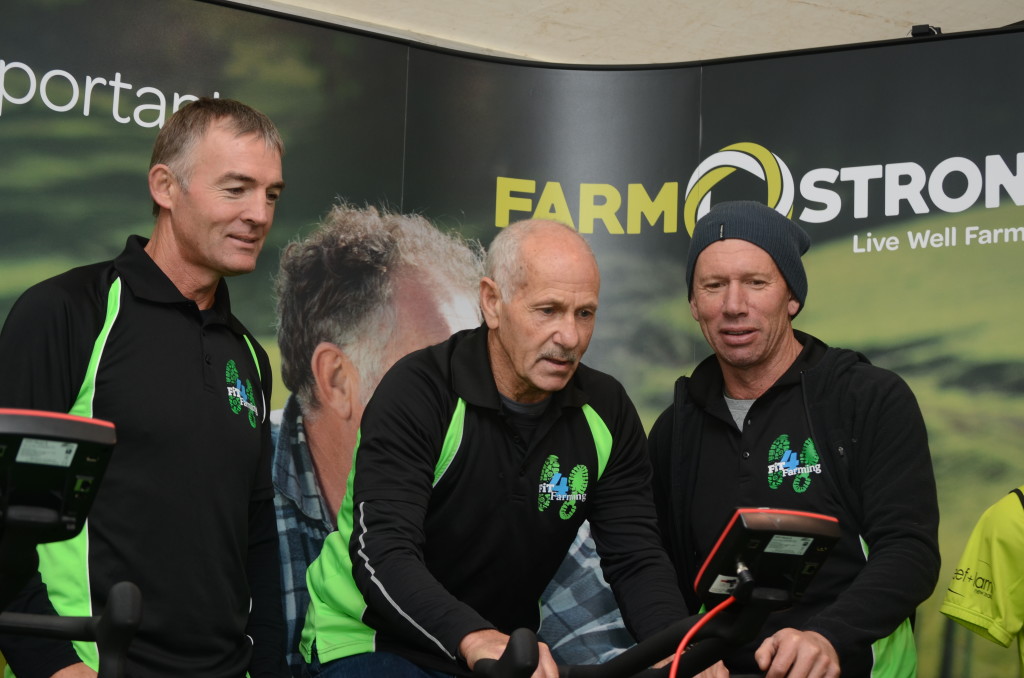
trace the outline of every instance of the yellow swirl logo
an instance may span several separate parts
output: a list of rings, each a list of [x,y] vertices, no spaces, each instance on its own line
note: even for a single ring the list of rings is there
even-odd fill
[[[683,210],[683,221],[688,233],[692,236],[697,221],[711,210],[711,189],[739,168],[765,181],[767,189],[766,204],[785,216],[792,218],[795,190],[792,174],[781,158],[762,146],[749,142],[741,142],[726,147],[702,161],[692,174],[686,188]]]

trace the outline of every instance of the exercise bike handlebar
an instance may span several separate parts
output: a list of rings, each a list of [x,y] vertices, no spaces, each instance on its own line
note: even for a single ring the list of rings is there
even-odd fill
[[[697,575],[693,589],[710,611],[683,619],[603,664],[559,667],[560,678],[621,678],[667,676],[671,668],[652,669],[647,668],[676,654],[681,644],[685,643],[676,665],[676,675],[681,678],[694,676],[722,659],[731,651],[755,639],[770,614],[792,604],[803,592],[841,535],[838,520],[834,517],[797,510],[753,507],[736,509]],[[537,640],[532,631],[516,630],[501,658],[485,664],[474,672],[489,678],[529,678],[536,668]],[[525,661],[532,650],[533,665]]]
[[[474,666],[474,673],[486,678],[529,678],[537,667],[539,660],[538,642],[535,633],[529,629],[521,628],[512,632],[508,645],[499,659],[479,659]]]
[[[141,593],[134,583],[123,581],[111,587],[104,612],[97,617],[68,617],[10,612],[0,613],[0,631],[55,638],[92,640],[96,642],[99,654],[99,678],[121,678],[126,675],[126,657],[129,644],[141,620],[142,608]]]
[[[777,589],[755,587],[737,608],[727,610],[707,620],[697,632],[680,659],[677,669],[678,678],[694,676],[720,660],[728,650],[745,641],[759,629],[771,612],[787,605],[791,600],[788,592]],[[669,675],[669,666],[650,668],[655,664],[675,654],[680,642],[694,626],[704,619],[704,613],[681,619],[603,664],[559,666],[559,678],[661,678]],[[529,629],[518,629],[512,633],[508,646],[499,660],[479,660],[473,672],[485,678],[530,678],[537,665],[537,637]]]

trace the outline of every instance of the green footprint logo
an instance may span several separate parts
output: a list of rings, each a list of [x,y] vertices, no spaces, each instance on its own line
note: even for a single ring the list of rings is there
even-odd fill
[[[247,397],[247,403],[254,403],[254,390],[250,379],[246,379],[245,386]],[[252,428],[256,429],[257,423],[257,418],[255,408],[248,408],[248,420]]]
[[[771,489],[778,489],[782,484],[784,477],[783,471],[780,463],[784,455],[790,446],[789,438],[787,434],[782,434],[773,441],[769,451],[768,457],[769,467],[771,470],[768,475],[768,484]]]
[[[228,360],[225,372],[225,377],[228,387],[233,387],[237,384],[239,375],[236,364],[234,360]],[[229,390],[228,400],[231,411],[236,414],[240,413],[242,406],[241,396],[233,395]]]
[[[804,443],[800,455],[800,467],[809,468],[819,463],[819,456],[812,441],[809,437]],[[793,488],[795,492],[802,493],[806,491],[811,483],[810,471],[804,471],[795,478]]]
[[[557,455],[549,455],[542,466],[540,477],[540,483],[545,485],[549,484],[559,468],[559,461]],[[549,493],[540,493],[538,497],[538,505],[540,512],[545,510],[551,505],[551,497]]]
[[[568,478],[570,499],[566,500],[560,509],[559,514],[562,519],[567,520],[573,516],[577,509],[577,502],[576,495],[584,494],[589,484],[589,472],[586,466],[582,465],[577,465],[571,471]]]
[[[540,476],[540,490],[538,496],[538,509],[543,511],[550,507],[553,502],[557,501],[561,502],[558,514],[561,519],[568,520],[575,514],[578,508],[578,503],[586,500],[585,494],[589,484],[589,471],[585,464],[579,464],[572,468],[568,476],[563,476],[560,470],[559,459],[557,455],[549,455],[545,460],[542,466]]]
[[[772,442],[768,456],[768,484],[772,490],[780,488],[787,477],[793,476],[793,490],[797,493],[804,493],[810,486],[812,482],[812,474],[820,473],[820,459],[813,442],[810,438],[806,439],[799,454],[795,453],[791,448],[789,435],[781,434]]]

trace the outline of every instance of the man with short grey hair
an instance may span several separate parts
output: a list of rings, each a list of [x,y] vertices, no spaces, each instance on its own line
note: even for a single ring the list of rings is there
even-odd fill
[[[412,353],[389,370],[366,407],[348,490],[334,531],[307,573],[311,599],[301,646],[312,676],[428,676],[466,673],[479,659],[498,657],[516,627],[538,627],[538,599],[565,556],[583,521],[589,518],[605,571],[633,634],[644,638],[685,615],[682,600],[656,533],[642,425],[622,387],[615,380],[580,363],[593,332],[600,280],[596,262],[584,238],[565,225],[547,221],[528,221],[507,226],[491,243],[486,274],[479,283],[479,300],[485,325],[453,334],[447,341]],[[542,644],[536,677],[554,677],[558,673],[547,647]]]
[[[110,587],[131,580],[141,590],[144,614],[126,655],[128,676],[212,678],[278,677],[284,669],[279,564],[270,475],[270,428],[271,368],[266,352],[232,312],[226,277],[250,273],[256,265],[283,189],[281,135],[267,116],[238,101],[203,97],[178,110],[158,133],[147,178],[156,220],[150,238],[130,236],[123,251],[113,260],[76,268],[31,287],[12,308],[0,336],[0,406],[64,412],[113,421],[119,438],[85,528],[75,539],[39,546],[42,581],[27,612],[54,610],[64,616],[82,616],[105,607]],[[99,660],[95,642],[75,641],[73,648],[25,637],[2,639],[6,659],[20,678],[96,676]]]

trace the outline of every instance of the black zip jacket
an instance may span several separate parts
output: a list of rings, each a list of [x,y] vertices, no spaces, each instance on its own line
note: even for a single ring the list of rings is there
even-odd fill
[[[820,458],[826,494],[810,507],[799,504],[804,495],[773,495],[788,503],[778,508],[803,508],[831,513],[839,518],[844,535],[802,600],[791,609],[773,615],[759,639],[748,650],[745,665],[752,664],[752,652],[769,634],[785,626],[823,634],[836,648],[844,675],[869,675],[872,662],[871,644],[890,635],[931,593],[938,578],[939,558],[937,538],[938,512],[934,477],[923,419],[914,396],[904,381],[892,372],[871,365],[863,355],[844,349],[830,348],[808,334],[794,332],[805,349],[789,371],[752,406],[752,417],[801,416]],[[693,503],[701,460],[727,451],[708,447],[708,440],[719,441],[725,428],[720,412],[724,411],[722,374],[714,355],[697,366],[692,378],[679,378],[673,404],[656,421],[648,442],[654,470],[654,492],[661,530],[691,611],[699,606],[693,591],[693,580],[704,557],[694,533],[708,521],[717,528],[725,518]],[[786,389],[799,389],[799,398],[789,398],[790,406],[781,414],[764,403],[785,402]],[[732,438],[742,435],[732,423]]]

